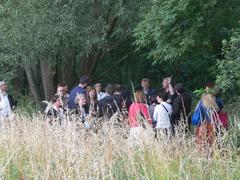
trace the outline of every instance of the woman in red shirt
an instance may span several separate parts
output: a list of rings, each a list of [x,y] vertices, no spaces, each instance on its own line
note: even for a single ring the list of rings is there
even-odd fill
[[[129,109],[129,124],[132,128],[137,127],[141,127],[141,126],[139,122],[142,122],[144,118],[150,124],[151,124],[151,120],[147,104],[146,103],[146,97],[143,91],[141,90],[135,92],[135,102],[132,104],[131,105]]]

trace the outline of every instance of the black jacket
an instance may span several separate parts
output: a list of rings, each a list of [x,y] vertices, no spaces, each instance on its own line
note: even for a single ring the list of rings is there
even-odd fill
[[[179,121],[180,121],[181,115],[182,114],[185,120],[187,119],[189,126],[191,122],[189,121],[191,120],[190,115],[191,111],[192,101],[191,95],[187,94],[188,93],[184,93],[182,94],[177,96],[173,102],[172,106],[173,112],[172,110],[171,120],[172,124],[178,125]]]
[[[16,102],[14,100],[12,95],[8,94],[8,98],[11,109],[13,110],[14,107],[16,107]]]
[[[107,116],[109,118],[115,113],[119,110],[121,110],[122,103],[122,99],[120,95],[116,95],[112,96],[107,96],[99,102],[100,109],[99,110],[99,115],[100,117],[104,116]]]

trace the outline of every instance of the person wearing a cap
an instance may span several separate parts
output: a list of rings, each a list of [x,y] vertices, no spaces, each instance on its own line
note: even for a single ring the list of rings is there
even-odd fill
[[[8,87],[6,82],[5,81],[1,81],[0,84],[0,117],[10,117],[12,115],[12,111],[15,105],[15,104],[11,95],[8,94]]]

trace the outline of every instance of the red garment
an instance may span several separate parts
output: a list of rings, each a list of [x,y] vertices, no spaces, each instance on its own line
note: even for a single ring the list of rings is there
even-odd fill
[[[134,103],[130,106],[129,111],[129,125],[132,127],[140,127],[139,123],[137,119],[137,118],[140,114],[144,116],[143,117],[150,123],[148,124],[151,124],[151,120],[147,105],[143,103]]]

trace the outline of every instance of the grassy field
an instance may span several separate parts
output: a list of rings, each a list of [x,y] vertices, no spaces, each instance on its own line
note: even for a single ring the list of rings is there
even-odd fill
[[[194,136],[186,137],[182,134],[168,141],[163,139],[157,141],[154,137],[153,131],[149,128],[140,135],[139,141],[133,141],[129,136],[129,129],[117,127],[111,123],[104,123],[100,131],[96,132],[89,131],[76,127],[75,123],[68,122],[62,127],[56,126],[52,127],[48,127],[41,116],[37,115],[30,116],[22,115],[16,115],[14,120],[0,124],[0,178],[3,179],[239,179],[240,175],[240,152],[238,148],[240,141],[239,137],[240,127],[240,122],[238,118],[233,116],[230,130],[222,137],[223,143],[223,148],[219,149],[217,144],[213,147],[211,156],[209,157],[199,151],[195,146]]]

